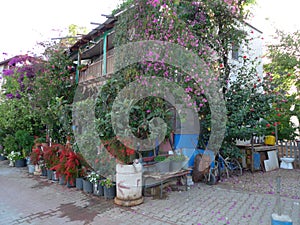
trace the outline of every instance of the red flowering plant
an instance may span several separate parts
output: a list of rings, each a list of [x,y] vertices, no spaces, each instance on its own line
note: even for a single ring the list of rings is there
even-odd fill
[[[59,162],[60,161],[59,156],[59,150],[63,148],[63,145],[59,144],[54,144],[51,146],[46,146],[42,147],[43,151],[44,160],[45,162],[45,166],[49,169],[50,169],[56,166]]]
[[[74,152],[71,148],[68,153],[68,157],[65,163],[65,172],[66,180],[72,185],[73,185],[76,178],[78,177],[82,177],[86,176],[86,173],[89,168],[90,170],[90,167],[84,158],[79,152]]]
[[[55,170],[58,177],[60,177],[65,176],[66,180],[67,181],[72,185],[74,185],[74,180],[78,177],[82,177],[86,175],[86,172],[90,167],[86,161],[83,157],[79,152],[74,152],[71,145],[69,143],[64,146],[62,145],[55,145],[51,150],[51,146],[48,150],[47,148],[47,153],[49,153],[49,164],[54,165],[49,169],[54,170]],[[56,156],[50,156],[52,152]]]
[[[65,175],[66,169],[66,163],[70,154],[70,148],[66,147],[68,146],[64,146],[60,148],[58,152],[59,159],[59,163],[58,163],[54,166],[51,168],[49,169],[54,170],[55,170],[58,177],[63,177],[61,176]]]
[[[30,162],[34,165],[39,165],[40,162],[43,158],[43,154],[42,150],[38,147],[37,147],[33,149],[30,155]]]

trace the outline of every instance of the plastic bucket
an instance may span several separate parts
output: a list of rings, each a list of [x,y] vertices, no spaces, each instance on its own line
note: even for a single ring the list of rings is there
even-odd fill
[[[271,135],[267,136],[265,138],[265,144],[268,145],[274,146],[275,144],[275,137]]]

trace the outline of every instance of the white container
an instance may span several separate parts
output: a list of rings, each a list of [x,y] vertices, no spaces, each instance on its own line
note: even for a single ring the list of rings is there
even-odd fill
[[[28,166],[28,172],[31,174],[33,174],[35,170],[35,166],[30,164]]]
[[[294,158],[290,158],[284,157],[285,158],[281,158],[281,161],[280,168],[285,169],[293,169],[293,167],[292,163],[293,163],[295,159]]]
[[[116,204],[124,206],[133,206],[141,204],[143,202],[142,191],[142,164],[137,161],[137,162],[132,165],[127,165],[117,164],[116,167],[116,186],[117,194],[115,200],[114,200]]]

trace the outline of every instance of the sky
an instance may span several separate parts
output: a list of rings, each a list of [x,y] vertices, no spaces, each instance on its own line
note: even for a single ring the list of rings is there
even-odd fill
[[[69,25],[72,24],[87,27],[89,31],[97,26],[89,23],[94,22],[99,23],[103,22],[107,19],[100,15],[104,14],[107,15],[123,1],[121,0],[89,0],[85,1],[73,0],[20,0],[9,1],[1,1],[0,16],[0,61],[18,54],[25,54],[29,51],[39,51],[36,44],[38,42],[50,40],[54,38],[65,36]]]
[[[96,26],[89,23],[94,22],[100,23],[105,21],[105,17],[100,14],[108,14],[122,2],[122,0],[90,0],[86,1],[70,0],[15,0],[13,1],[1,1],[0,23],[1,27],[0,40],[0,61],[18,54],[26,54],[28,51],[37,52],[41,51],[37,47],[37,42],[48,41],[54,38],[65,36],[69,25],[74,24],[87,27],[89,32]],[[270,35],[274,33],[274,27],[280,28],[289,32],[300,29],[300,15],[299,11],[300,1],[296,0],[287,0],[283,1],[277,0],[257,0],[258,4],[254,10],[254,16],[250,23],[263,32],[267,40]]]

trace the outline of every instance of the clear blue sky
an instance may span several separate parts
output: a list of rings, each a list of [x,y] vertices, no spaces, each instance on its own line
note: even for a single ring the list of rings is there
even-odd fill
[[[89,22],[102,22],[106,19],[100,14],[109,14],[123,0],[90,0],[86,1],[72,0],[46,0],[42,1],[36,0],[16,0],[12,1],[2,1],[1,6],[0,21],[1,25],[0,48],[0,62],[5,58],[19,54],[24,54],[28,51],[39,51],[35,47],[37,42],[48,40],[54,37],[64,36],[68,25],[73,24],[88,27],[89,30],[94,27]],[[299,10],[300,2],[297,0],[287,0],[283,1],[275,0],[257,0],[260,6],[255,9],[255,16],[252,24],[264,32],[266,37],[274,32],[273,25],[282,29],[294,30],[300,29],[300,15]],[[3,52],[8,53],[8,56],[2,54]],[[269,21],[264,19],[269,17]]]

